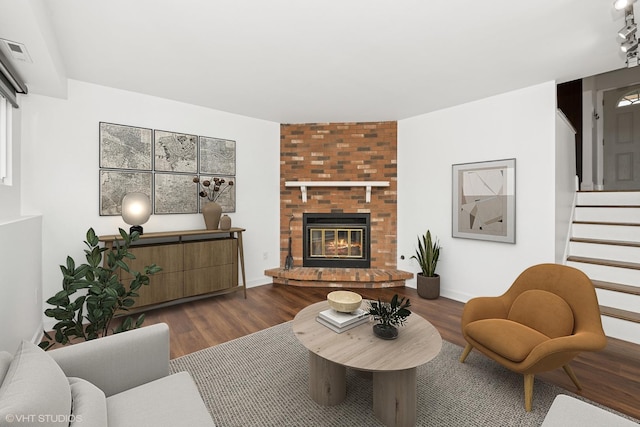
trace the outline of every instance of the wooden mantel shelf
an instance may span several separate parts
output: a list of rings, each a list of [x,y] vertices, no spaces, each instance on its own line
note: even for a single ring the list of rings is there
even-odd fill
[[[371,187],[387,187],[390,185],[389,181],[285,181],[285,187],[300,187],[302,194],[302,202],[307,203],[307,187],[366,187],[366,202],[370,204],[371,196]]]

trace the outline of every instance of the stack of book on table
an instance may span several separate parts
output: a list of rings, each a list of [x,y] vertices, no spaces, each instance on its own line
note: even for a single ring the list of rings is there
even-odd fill
[[[321,311],[316,318],[317,321],[323,325],[331,329],[335,332],[340,333],[362,324],[368,322],[369,318],[368,310],[358,309],[350,313],[339,312],[333,309],[326,309],[328,310]]]

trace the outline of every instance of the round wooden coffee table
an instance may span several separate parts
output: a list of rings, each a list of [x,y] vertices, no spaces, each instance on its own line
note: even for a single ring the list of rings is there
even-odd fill
[[[372,331],[373,322],[366,323],[338,334],[316,321],[317,313],[330,308],[326,300],[309,306],[300,311],[293,320],[293,331],[297,338],[309,351],[310,381],[309,385],[311,398],[319,404],[327,406],[338,404],[344,400],[346,395],[346,384],[345,375],[347,367],[373,373],[373,409],[375,416],[387,426],[414,426],[416,421],[416,368],[428,362],[440,352],[442,341],[440,334],[428,321],[414,313],[409,316],[404,326],[400,327],[398,339],[388,341],[375,337]],[[363,308],[367,305],[363,300]]]

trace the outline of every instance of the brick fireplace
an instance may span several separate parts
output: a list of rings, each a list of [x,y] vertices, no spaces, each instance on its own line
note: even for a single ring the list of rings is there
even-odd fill
[[[367,122],[363,123],[337,123],[281,124],[280,162],[280,267],[284,266],[290,235],[292,243],[291,250],[294,262],[294,269],[286,272],[281,268],[268,270],[264,273],[273,277],[275,283],[304,282],[327,286],[337,286],[342,282],[356,278],[367,286],[375,286],[376,281],[382,286],[401,286],[412,274],[396,270],[397,240],[397,122]],[[363,213],[370,214],[370,268],[345,268],[303,267],[303,217],[304,213]],[[306,202],[303,201],[301,187],[287,187],[284,183],[292,181],[347,181],[363,183],[371,181],[388,182],[388,186],[371,188],[369,197],[364,187],[335,186],[306,188]]]

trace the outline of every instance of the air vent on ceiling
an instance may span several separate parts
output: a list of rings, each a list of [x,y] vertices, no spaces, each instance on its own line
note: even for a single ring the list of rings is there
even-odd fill
[[[0,39],[6,48],[6,50],[14,59],[26,62],[32,63],[32,60],[24,44],[4,39]]]

